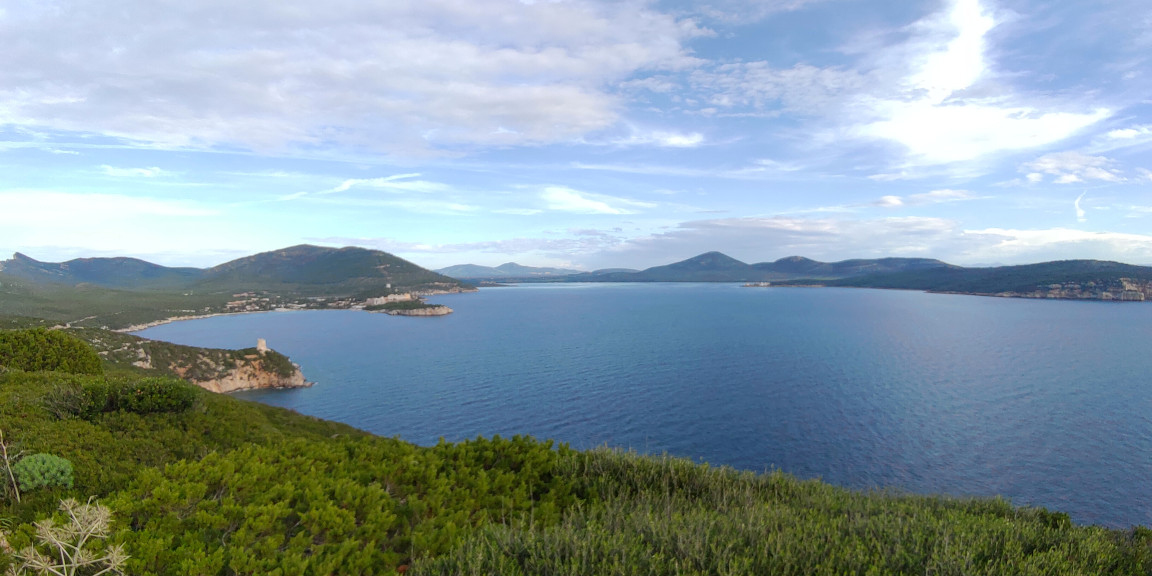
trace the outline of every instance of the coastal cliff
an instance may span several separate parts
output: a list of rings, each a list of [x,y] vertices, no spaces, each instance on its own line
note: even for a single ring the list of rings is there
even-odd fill
[[[222,376],[206,380],[187,379],[191,382],[204,389],[219,393],[227,393],[245,390],[264,389],[279,389],[309,387],[313,384],[305,379],[298,365],[292,364],[292,370],[286,374],[267,367],[257,358],[246,358],[242,360],[237,360],[234,367]]]
[[[108,365],[133,370],[143,370],[176,376],[207,390],[223,393],[257,389],[278,389],[308,387],[313,384],[305,379],[300,368],[286,356],[268,348],[263,340],[258,341],[257,347],[240,350],[205,348],[178,345],[105,330],[80,328],[67,330],[89,342]]]

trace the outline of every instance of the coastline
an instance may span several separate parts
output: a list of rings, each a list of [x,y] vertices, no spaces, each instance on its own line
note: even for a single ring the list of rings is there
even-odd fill
[[[204,319],[223,316],[232,316],[273,312],[287,312],[293,310],[284,308],[269,310],[262,310],[235,312],[225,312],[197,315],[181,316],[177,316],[151,322],[129,326],[125,328],[114,329],[109,331],[120,333],[130,334],[150,328],[179,321],[188,320]]]

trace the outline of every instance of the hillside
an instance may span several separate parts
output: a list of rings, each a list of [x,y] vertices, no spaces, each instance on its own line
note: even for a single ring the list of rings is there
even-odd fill
[[[432,272],[388,253],[360,248],[330,248],[302,245],[241,258],[208,269],[168,268],[129,258],[88,258],[59,263],[42,263],[19,253],[0,264],[0,314],[37,317],[72,325],[122,328],[170,318],[226,312],[271,310],[280,307],[347,307],[366,298],[401,292],[454,292],[469,288],[457,280]]]
[[[0,427],[6,448],[67,464],[67,472],[25,484],[18,498],[6,476],[0,475],[0,570],[34,540],[34,520],[46,517],[61,498],[97,499],[114,517],[109,537],[128,557],[124,570],[133,575],[260,574],[500,574],[695,575],[732,574],[1147,574],[1152,568],[1152,529],[1113,530],[1073,525],[1064,514],[1013,506],[1006,501],[847,491],[813,480],[804,482],[778,472],[760,474],[604,449],[582,452],[525,437],[483,439],[421,448],[394,438],[379,438],[336,424],[154,378],[90,376],[0,369]],[[28,478],[18,457],[13,466],[22,484]]]
[[[764,263],[748,264],[718,252],[710,252],[678,262],[637,271],[604,271],[576,274],[564,277],[564,281],[595,282],[758,282],[803,279],[836,279],[883,272],[956,268],[938,260],[914,258],[889,258],[870,260],[857,259],[831,263],[826,263],[795,256]]]
[[[960,268],[930,269],[868,275],[828,282],[829,286],[844,286],[923,290],[928,291],[1028,297],[1089,298],[1098,299],[1106,292],[1118,299],[1127,291],[1152,294],[1152,268],[1106,261],[1088,260],[1069,260],[1025,265],[984,268]]]

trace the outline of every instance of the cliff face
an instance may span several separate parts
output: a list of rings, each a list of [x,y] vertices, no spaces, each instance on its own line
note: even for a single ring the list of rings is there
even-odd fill
[[[258,361],[237,361],[236,366],[232,370],[221,376],[205,380],[189,380],[197,385],[213,392],[226,393],[243,390],[296,388],[312,386],[311,382],[306,381],[298,366],[293,365],[294,371],[288,376],[282,375],[266,368]]]
[[[224,393],[244,390],[294,388],[312,386],[311,382],[306,381],[299,367],[285,356],[267,348],[262,340],[255,349],[231,350],[192,347],[141,338],[136,336],[103,330],[82,328],[69,331],[90,343],[107,363],[113,366],[142,368],[176,376],[211,391]]]

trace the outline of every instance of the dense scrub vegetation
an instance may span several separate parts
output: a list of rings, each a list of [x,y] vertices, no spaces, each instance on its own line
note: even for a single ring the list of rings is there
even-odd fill
[[[103,370],[100,358],[88,344],[76,337],[60,331],[37,328],[20,330],[0,330],[0,366],[27,371],[56,371],[80,374],[101,374]]]
[[[426,447],[368,435],[345,426],[206,392],[173,379],[13,371],[0,374],[0,441],[12,455],[23,486],[30,489],[19,502],[0,490],[0,524],[12,551],[36,544],[33,520],[53,514],[62,499],[96,497],[112,511],[108,547],[128,554],[124,570],[131,574],[227,575],[242,574],[390,574],[402,567],[410,574],[449,575],[476,574],[1133,574],[1152,574],[1152,531],[1074,526],[1064,514],[1013,506],[1005,501],[854,492],[777,473],[757,474],[602,449],[583,452],[522,437],[484,439]],[[0,549],[0,570],[14,560]]]
[[[367,306],[364,310],[371,311],[406,310],[411,310],[431,308],[439,308],[444,306],[439,304],[429,304],[422,300],[415,300],[392,302],[376,305]]]

